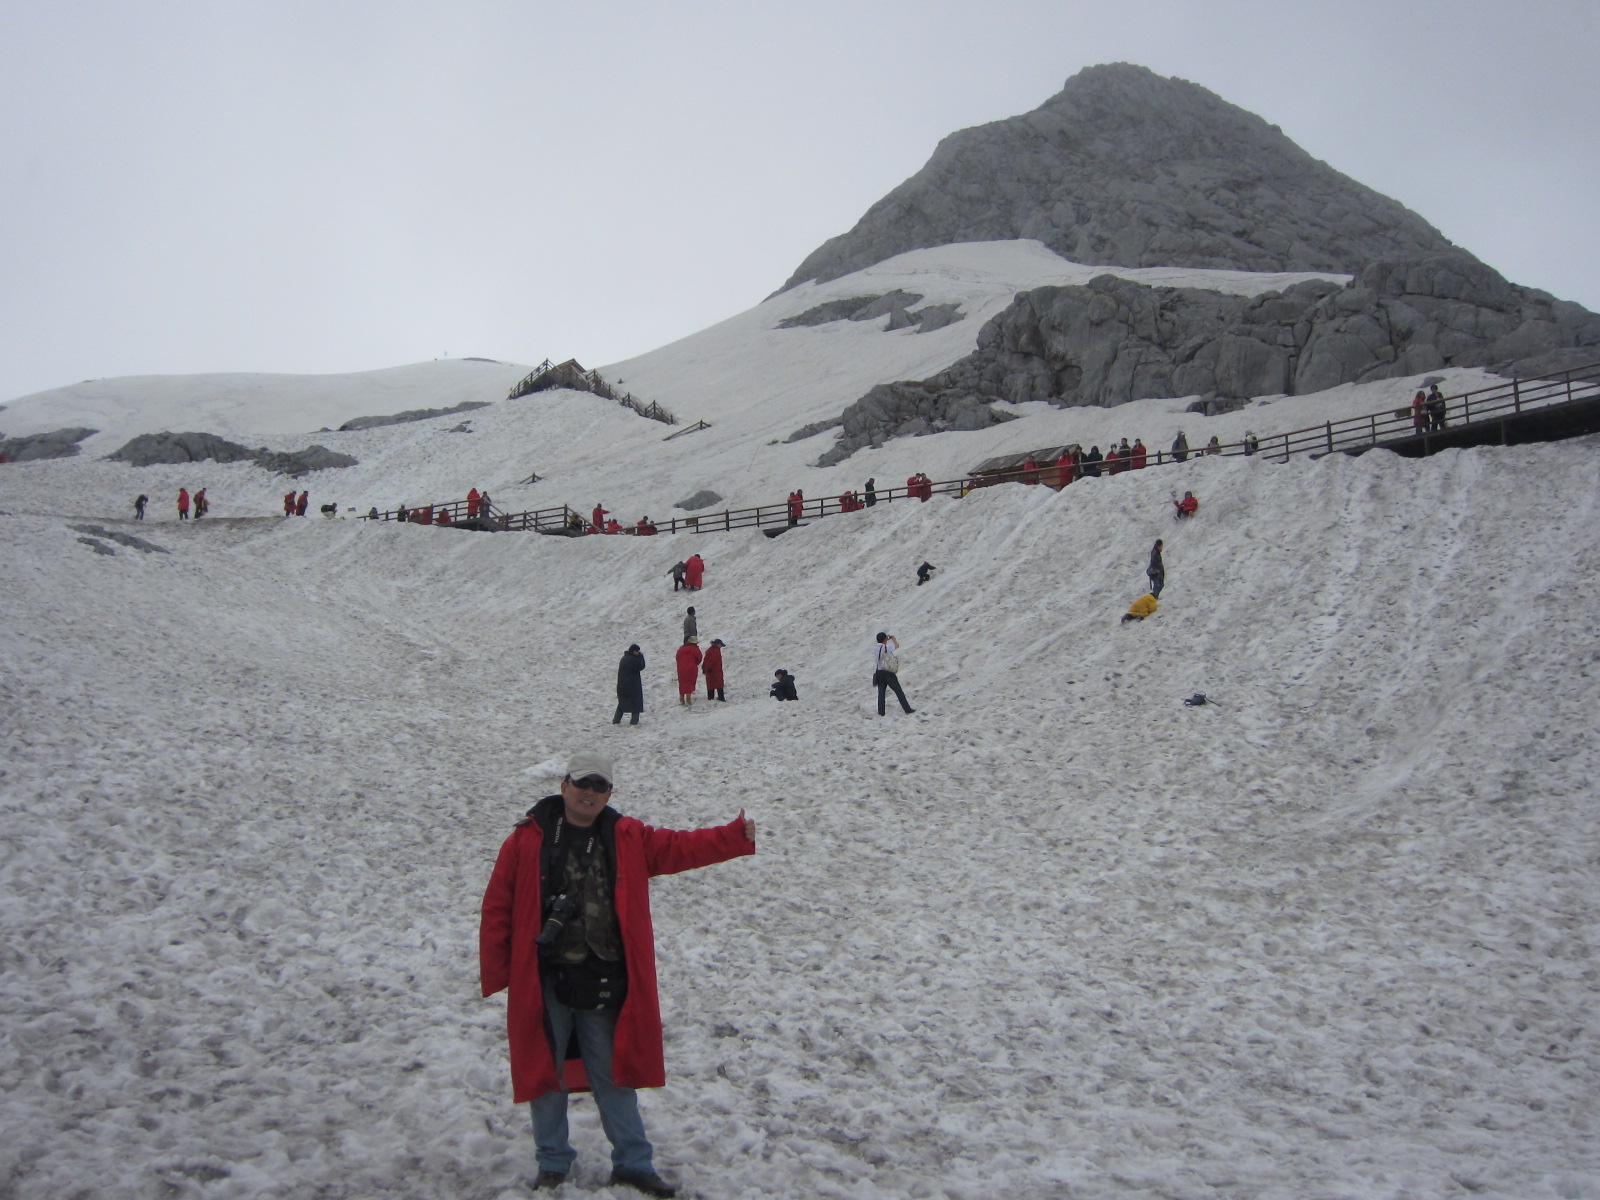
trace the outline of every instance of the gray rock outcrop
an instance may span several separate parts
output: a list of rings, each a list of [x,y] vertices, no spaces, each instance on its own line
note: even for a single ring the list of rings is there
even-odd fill
[[[75,456],[80,453],[79,442],[99,431],[82,427],[70,427],[44,433],[0,440],[0,452],[9,463],[57,459]]]
[[[709,489],[702,489],[685,499],[678,502],[674,507],[688,511],[694,511],[710,507],[722,502],[724,498],[721,494]]]
[[[271,472],[297,477],[319,470],[357,465],[357,459],[319,445],[293,452],[276,452],[263,447],[252,449],[212,434],[195,432],[175,433],[163,431],[159,433],[139,435],[108,456],[108,460],[125,462],[135,467],[205,461],[224,463],[249,461]]]
[[[1068,80],[1061,92],[1032,112],[946,136],[923,168],[871,207],[852,230],[825,243],[805,259],[780,291],[809,279],[830,280],[913,249],[963,242],[1035,238],[1070,260],[1090,264],[1355,273],[1378,258],[1412,256],[1450,248],[1450,241],[1412,211],[1313,158],[1268,122],[1185,80],[1161,77],[1143,67],[1120,63],[1089,67]]]
[[[344,432],[431,419],[441,416],[456,414],[489,406],[488,402],[465,401],[447,408],[409,410],[388,416],[357,417],[339,426],[339,432]],[[474,361],[494,361],[490,360],[469,360]]]
[[[1315,280],[1251,298],[1193,289],[1154,288],[1105,274],[1080,287],[1047,287],[1025,292],[981,329],[975,352],[927,381],[876,386],[832,422],[818,422],[796,433],[805,437],[837,424],[841,435],[817,465],[832,465],[860,448],[892,438],[950,429],[979,428],[1004,417],[987,406],[994,400],[1108,407],[1144,398],[1198,395],[1194,410],[1213,414],[1234,408],[1259,395],[1312,393],[1341,384],[1423,374],[1446,367],[1482,367],[1506,376],[1530,377],[1600,360],[1600,317],[1577,305],[1511,283],[1464,251],[1452,251],[1375,261],[1346,286]]]

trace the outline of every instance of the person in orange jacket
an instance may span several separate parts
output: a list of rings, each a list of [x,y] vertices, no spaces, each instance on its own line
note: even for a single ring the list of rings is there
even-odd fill
[[[690,706],[696,692],[699,669],[703,656],[697,644],[697,638],[693,635],[688,635],[676,653],[676,662],[681,705]]]
[[[190,497],[186,488],[180,488],[178,493],[177,500],[178,520],[183,521],[189,519],[190,503]]]

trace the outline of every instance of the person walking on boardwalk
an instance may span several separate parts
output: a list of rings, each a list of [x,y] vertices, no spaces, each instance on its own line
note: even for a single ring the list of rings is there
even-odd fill
[[[1184,432],[1180,430],[1177,434],[1171,446],[1171,452],[1175,460],[1180,462],[1186,461],[1189,451],[1189,446]]]
[[[177,497],[178,520],[183,521],[189,519],[190,505],[190,495],[186,488],[180,488]]]
[[[623,654],[618,665],[616,684],[617,704],[612,723],[620,725],[623,714],[631,714],[630,724],[638,726],[644,705],[642,679],[642,672],[646,664],[645,657],[638,644],[631,644]]]
[[[1443,431],[1446,426],[1446,402],[1436,383],[1431,385],[1426,400],[1426,409],[1428,421],[1428,428],[1433,431]]]
[[[637,1089],[665,1086],[664,1045],[649,897],[649,880],[755,853],[756,824],[742,812],[724,826],[689,830],[658,829],[608,807],[617,777],[611,757],[582,751],[571,756],[558,793],[537,801],[518,823],[499,851],[482,900],[480,927],[480,984],[485,997],[508,989],[506,1016],[514,1103],[530,1103],[538,1170],[535,1189],[555,1189],[565,1182],[577,1156],[569,1135],[568,1096],[571,1090],[591,1089],[611,1150],[611,1185],[626,1185],[653,1197],[672,1198],[677,1189],[658,1175],[638,1105]]]
[[[1147,568],[1147,577],[1149,581],[1151,594],[1158,598],[1164,585],[1163,540],[1157,539],[1152,547]]]
[[[603,533],[605,528],[605,518],[610,510],[604,509],[602,504],[597,503],[591,514],[592,533]]]
[[[691,706],[697,687],[699,669],[703,655],[697,644],[697,638],[689,634],[676,653],[676,660],[680,705]]]
[[[877,688],[877,701],[878,715],[886,716],[886,691],[892,689],[906,715],[915,711],[909,704],[898,680],[898,640],[885,632],[880,632],[876,636],[873,682]]]
[[[134,503],[135,515],[135,519],[140,521],[144,520],[145,510],[149,498],[144,494],[140,494],[136,499]]]
[[[869,478],[866,482],[864,488],[864,505],[871,508],[877,504],[877,495],[875,487],[875,478]]]
[[[697,553],[690,556],[685,563],[685,584],[691,590],[700,590],[703,584],[705,564],[701,556]]]
[[[1131,469],[1136,470],[1145,469],[1147,465],[1148,449],[1140,438],[1136,438],[1131,450]]]
[[[468,519],[472,519],[478,517],[480,502],[480,492],[474,487],[469,490],[466,499],[466,511]]]
[[[720,639],[713,639],[705,652],[702,666],[707,688],[708,700],[725,702],[722,649],[726,644]]]

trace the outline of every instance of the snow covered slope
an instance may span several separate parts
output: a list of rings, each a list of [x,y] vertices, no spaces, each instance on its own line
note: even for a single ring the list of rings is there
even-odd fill
[[[1284,465],[1214,459],[1051,490],[1014,486],[832,518],[770,540],[751,533],[695,538],[710,565],[700,629],[729,642],[729,704],[677,709],[668,665],[684,603],[664,575],[689,544],[675,539],[557,539],[320,521],[98,522],[164,548],[144,553],[51,515],[50,464],[3,474],[41,488],[25,514],[0,518],[4,969],[0,974],[0,1175],[14,1197],[513,1196],[533,1163],[524,1112],[509,1104],[499,1001],[476,997],[475,908],[497,844],[578,745],[619,756],[618,807],[654,823],[693,827],[748,810],[762,826],[758,857],[657,882],[670,1085],[645,1103],[662,1166],[704,1197],[1407,1196],[1594,1196],[1596,752],[1597,459],[1591,442],[1400,460],[1384,454]],[[873,715],[868,647],[878,628],[898,634],[914,718]],[[609,725],[615,658],[636,639],[649,656],[645,725]],[[1119,626],[1155,536],[1167,540],[1168,587],[1151,622]],[[603,1185],[606,1154],[591,1106],[575,1104],[579,1188]],[[1201,516],[1181,527],[1167,517],[1173,484],[1198,491]],[[801,704],[763,698],[776,666],[798,675]],[[925,557],[941,570],[922,588],[910,572]]]
[[[712,486],[736,506],[928,473],[951,478],[992,454],[1070,440],[1261,435],[1401,403],[1415,380],[1281,399],[1208,420],[1174,397],[1103,411],[1028,405],[996,429],[898,441],[819,472],[817,440],[771,444],[883,379],[923,374],[966,352],[988,306],[1068,268],[1025,245],[957,247],[785,297],[606,374],[710,428],[684,436],[583,392],[502,399],[522,366],[444,362],[319,382],[259,381],[234,405],[202,409],[217,383],[121,380],[17,402],[0,419],[12,436],[82,422],[103,428],[80,458],[0,468],[0,1167],[3,1197],[514,1197],[533,1164],[525,1113],[509,1104],[500,1000],[476,995],[476,908],[497,845],[575,748],[596,744],[619,756],[618,807],[655,824],[695,826],[748,810],[762,826],[757,857],[657,882],[656,905],[670,1085],[644,1102],[662,1167],[703,1197],[1375,1197],[1596,1200],[1596,911],[1600,524],[1597,440],[1401,460],[1383,453],[1286,464],[1212,458],[1050,490],[1016,485],[829,518],[782,535],[562,539],[271,517],[286,481],[245,464],[132,468],[97,458],[146,429],[201,429],[288,450],[318,440],[362,462],[305,479],[316,503],[412,505],[488,486],[501,509],[602,501],[630,519]],[[678,709],[669,666],[685,604],[665,574],[692,546],[709,560],[699,627],[728,643],[729,704]],[[927,335],[841,324],[777,331],[776,322],[825,299],[898,287],[968,308],[970,320]],[[868,648],[880,628],[898,634],[914,717],[875,717]],[[615,662],[634,640],[649,656],[645,725],[610,726]],[[323,435],[343,419],[468,399],[493,402],[463,418]],[[1168,586],[1153,620],[1121,626],[1154,538],[1165,538]],[[587,1101],[576,1103],[577,1188],[606,1194],[603,1139]],[[208,486],[215,517],[180,527],[169,510],[177,486]],[[775,667],[798,676],[799,705],[764,699]],[[1172,490],[1194,489],[1201,515],[1172,522]],[[155,498],[146,523],[123,520],[139,492]]]

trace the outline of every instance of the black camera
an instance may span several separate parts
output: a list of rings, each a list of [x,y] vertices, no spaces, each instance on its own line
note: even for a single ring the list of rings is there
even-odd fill
[[[568,921],[578,912],[580,905],[576,897],[563,893],[551,900],[548,907],[546,920],[536,939],[536,944],[540,946],[549,946],[557,940]]]

